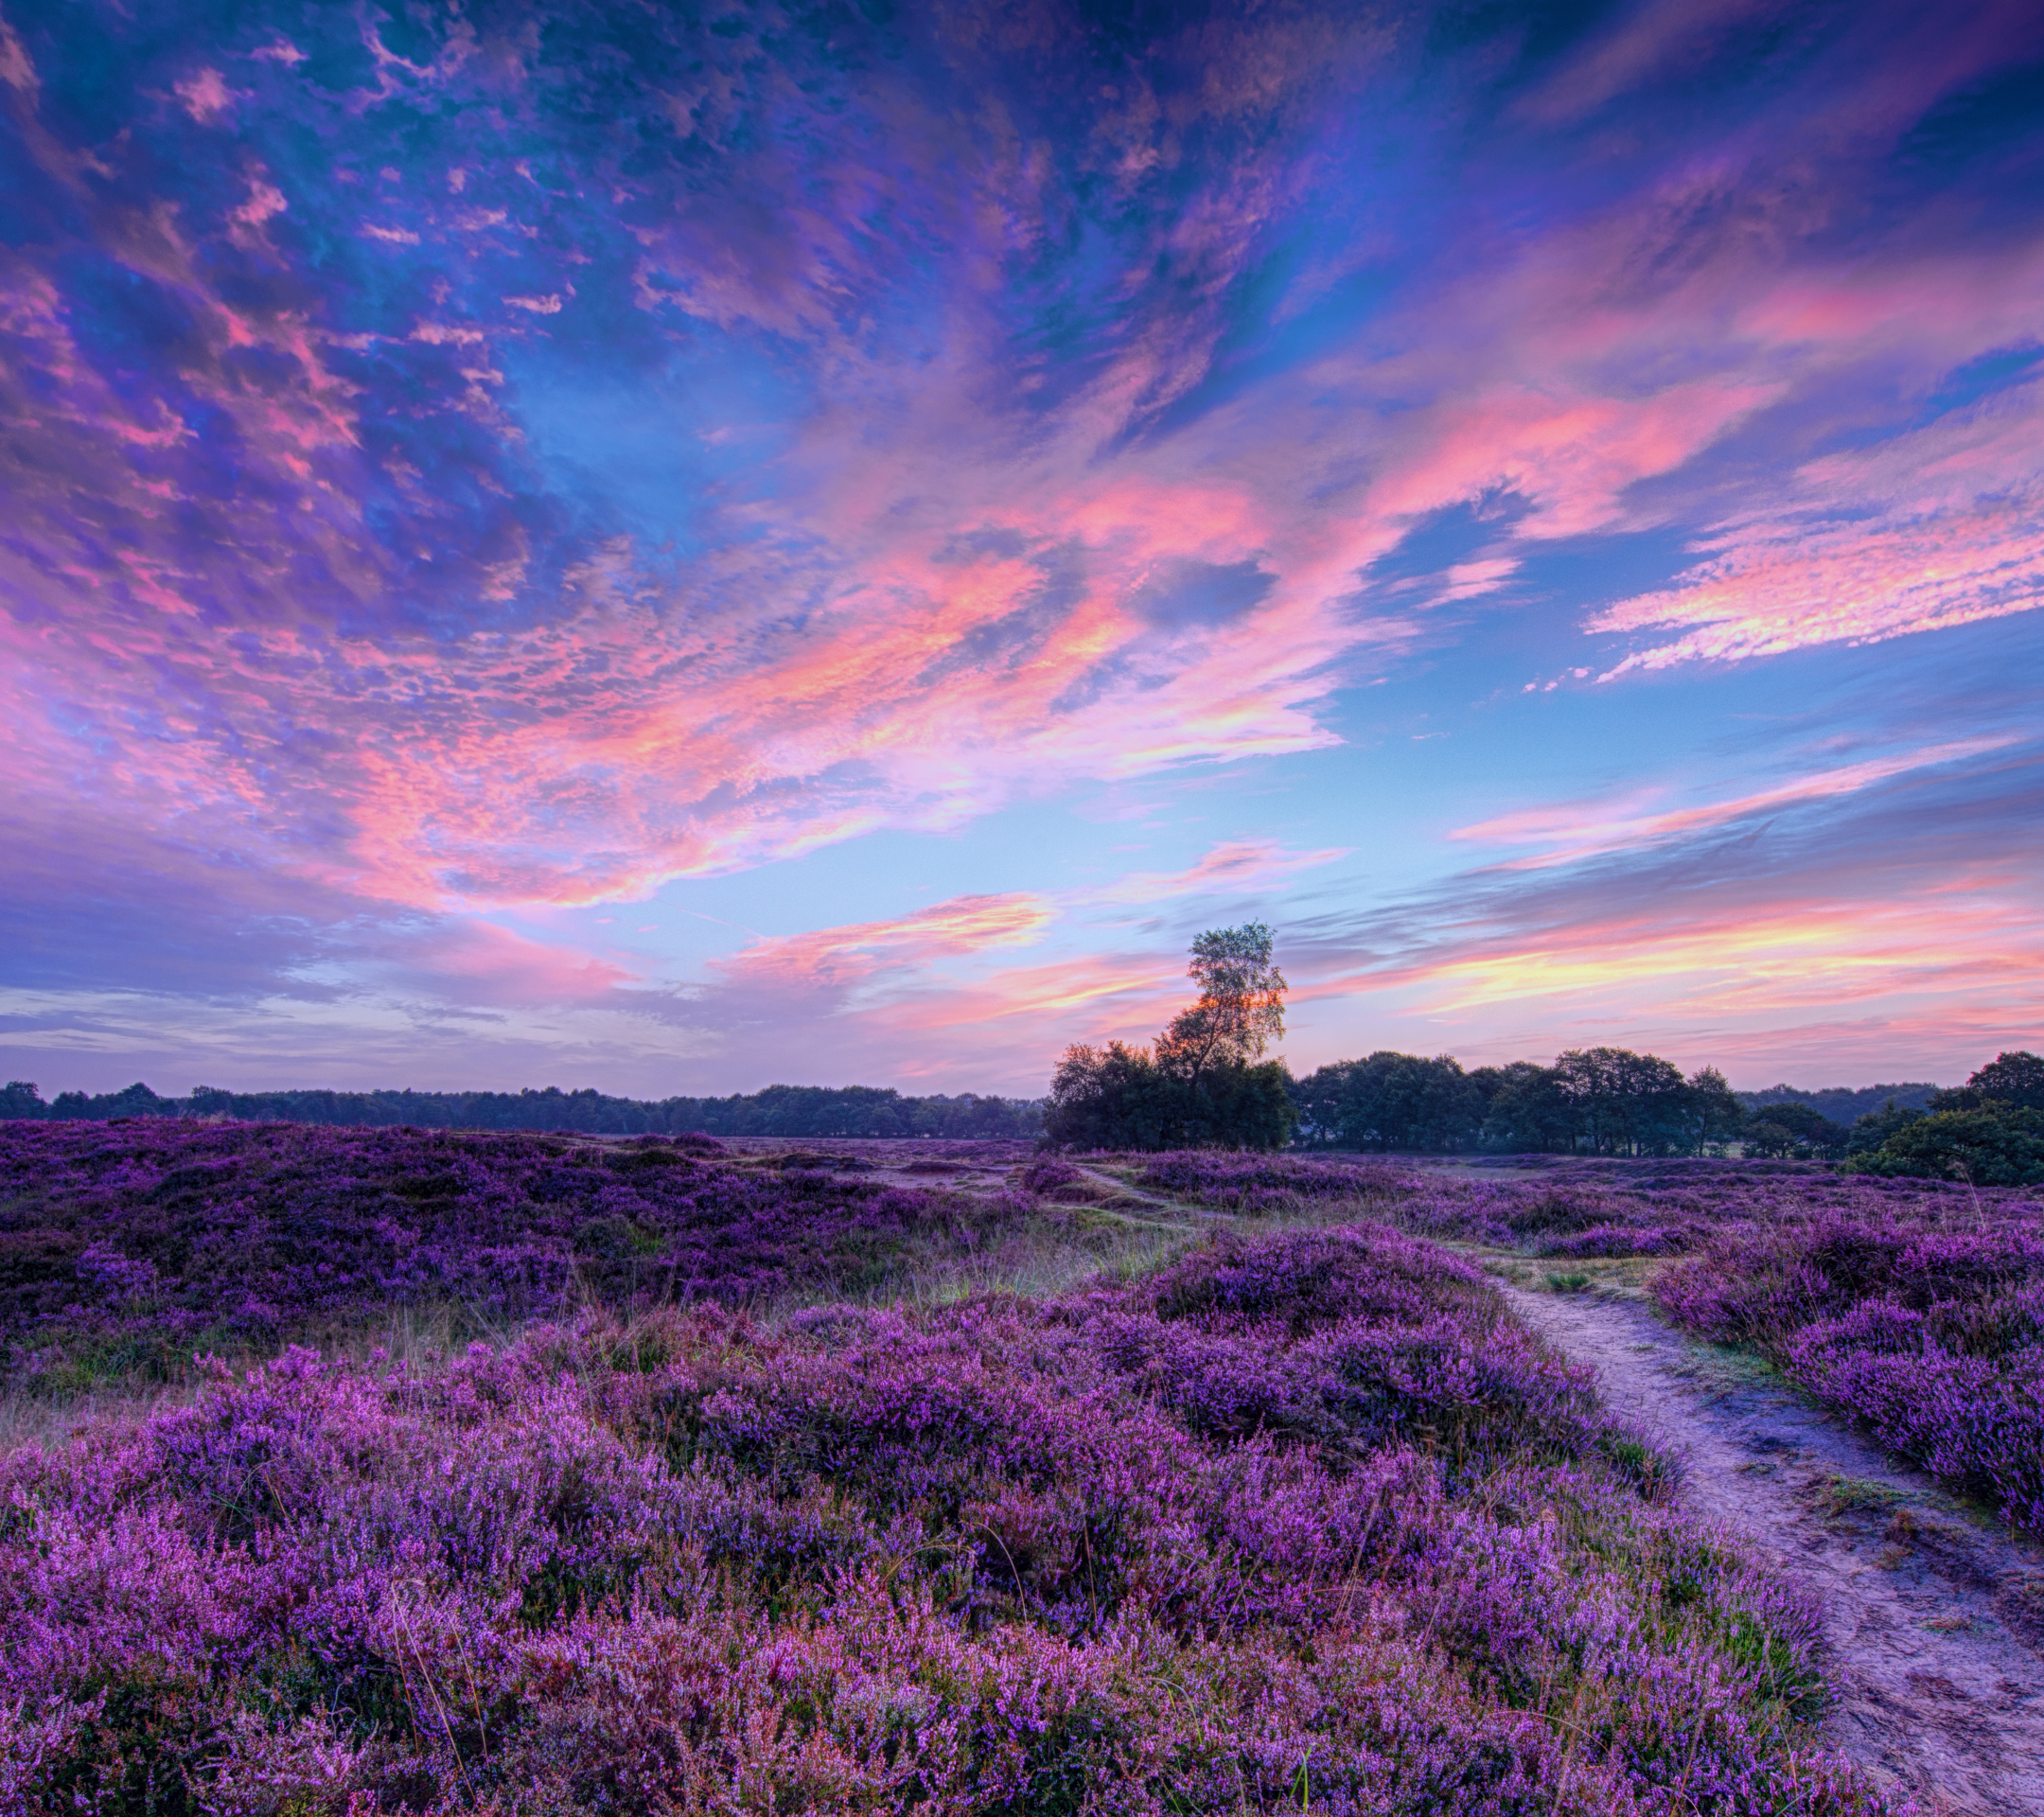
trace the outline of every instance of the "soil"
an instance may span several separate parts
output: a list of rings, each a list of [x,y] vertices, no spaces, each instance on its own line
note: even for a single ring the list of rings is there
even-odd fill
[[[1958,1502],[1812,1404],[1758,1359],[1684,1339],[1638,1303],[1593,1293],[1542,1293],[1503,1286],[1514,1312],[1569,1359],[1595,1369],[1607,1402],[1686,1462],[1681,1496],[1695,1512],[1732,1533],[1749,1553],[1806,1582],[1824,1609],[1837,1697],[1826,1720],[1826,1741],[1936,1814],[2044,1817],[2044,1555],[1998,1528],[1988,1511]]]

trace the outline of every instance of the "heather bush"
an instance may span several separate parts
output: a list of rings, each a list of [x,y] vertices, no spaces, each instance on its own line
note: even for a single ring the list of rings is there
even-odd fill
[[[526,1135],[137,1120],[0,1124],[0,1342],[9,1369],[54,1384],[160,1369],[198,1349],[270,1351],[288,1338],[402,1304],[454,1303],[477,1325],[558,1314],[590,1299],[622,1307],[705,1299],[751,1303],[825,1281],[842,1290],[878,1281],[921,1244],[955,1249],[1022,1213],[1022,1203],[891,1187],[768,1156],[743,1162],[705,1137],[601,1144]]]
[[[1140,1187],[1227,1211],[1255,1215],[1329,1202],[1363,1202],[1416,1192],[1421,1183],[1414,1173],[1383,1163],[1191,1150],[1146,1156],[1137,1178]]]
[[[1889,1177],[1801,1165],[1673,1159],[1643,1164],[1577,1161],[1540,1165],[1528,1178],[1304,1157],[1207,1153],[1146,1156],[1137,1178],[1142,1187],[1235,1214],[1361,1212],[1418,1233],[1561,1261],[1621,1257],[1670,1259],[1652,1288],[1661,1308],[1687,1328],[1724,1342],[1754,1345],[1833,1406],[1865,1422],[1882,1441],[2038,1532],[2044,1528],[2044,1208],[2023,1191],[1910,1174]]]
[[[2044,1215],[2036,1206],[2004,1204],[1994,1225],[1925,1228],[1829,1217],[1802,1226],[1729,1226],[1700,1257],[1657,1278],[1654,1296],[1672,1317],[1707,1336],[1757,1345],[1825,1402],[1867,1424],[1880,1439],[1959,1488],[1988,1496],[2014,1521],[2044,1533]]]
[[[716,1306],[547,1327],[431,1372],[290,1352],[180,1408],[9,1455],[0,1475],[0,1804],[31,1812],[702,1811],[1150,1812],[1282,1808],[1338,1813],[1877,1813],[1884,1804],[1806,1737],[1823,1690],[1813,1611],[1672,1509],[1643,1441],[1602,1417],[1583,1378],[1517,1334],[1474,1272],[1410,1236],[1358,1226],[1218,1244],[1143,1282],[1038,1303],[984,1299],[925,1314],[820,1307],[772,1329]]]

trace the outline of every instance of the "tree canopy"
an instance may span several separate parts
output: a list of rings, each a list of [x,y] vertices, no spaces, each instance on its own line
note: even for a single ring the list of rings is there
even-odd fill
[[[1958,1091],[1939,1095],[1932,1109],[1976,1108],[1990,1103],[2044,1112],[2044,1057],[2023,1050],[2001,1052],[1996,1060],[1977,1070]]]
[[[1197,1000],[1173,1017],[1151,1050],[1116,1041],[1101,1049],[1080,1043],[1066,1049],[1056,1068],[1044,1112],[1045,1138],[1057,1146],[1079,1149],[1156,1149],[1207,1146],[1269,1149],[1284,1145],[1297,1123],[1290,1075],[1281,1061],[1263,1061],[1269,1044],[1283,1035],[1286,981],[1274,961],[1272,930],[1255,923],[1201,933],[1192,944],[1189,975],[1199,987]]]
[[[1313,1145],[1380,1152],[1576,1152],[1609,1155],[1692,1154],[1738,1135],[1740,1105],[1720,1072],[1706,1067],[1686,1077],[1665,1059],[1608,1047],[1564,1052],[1551,1067],[1524,1062],[1466,1072],[1453,1056],[1425,1057],[1384,1050],[1319,1067],[1295,1086],[1305,1140]]]

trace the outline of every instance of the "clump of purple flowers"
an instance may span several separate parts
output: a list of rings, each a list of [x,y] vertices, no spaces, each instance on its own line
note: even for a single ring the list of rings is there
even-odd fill
[[[1602,1817],[1881,1812],[1883,1799],[1806,1739],[1822,1692],[1814,1614],[1671,1509],[1651,1448],[1603,1417],[1584,1381],[1511,1327],[1481,1277],[1430,1245],[1376,1226],[1219,1244],[1146,1282],[1041,1304],[986,1299],[922,1316],[819,1308],[774,1331],[715,1307],[543,1329],[432,1373],[291,1353],[186,1406],[0,1463],[0,1808],[239,1813],[739,1811],[1132,1812],[1240,1809]]]
[[[1237,1213],[1349,1206],[1411,1231],[1556,1259],[1695,1257],[1657,1276],[1653,1293],[1665,1312],[1695,1332],[1764,1349],[1793,1378],[1950,1483],[1994,1500],[2013,1521],[2044,1532],[2044,1207],[2024,1190],[1974,1190],[1943,1181],[1842,1175],[1818,1167],[1717,1162],[1519,1161],[1512,1175],[1435,1166],[1200,1152],[1134,1161],[1140,1184]]]
[[[396,1303],[453,1303],[483,1322],[556,1315],[578,1305],[759,1301],[822,1282],[840,1289],[876,1281],[918,1243],[956,1244],[960,1222],[1013,1216],[1014,1207],[842,1176],[822,1166],[779,1166],[777,1156],[736,1158],[712,1138],[646,1137],[614,1144],[520,1133],[464,1133],[132,1119],[111,1123],[0,1121],[0,1354],[10,1368],[62,1380],[162,1367],[196,1348],[265,1352],[292,1336],[359,1319]]]
[[[1707,1336],[1759,1346],[1826,1402],[1867,1424],[1881,1440],[1954,1485],[1995,1500],[2012,1521],[2044,1533],[2044,1208],[2010,1198],[1991,1223],[1982,1208],[1972,1224],[1871,1223],[1839,1216],[1784,1227],[1748,1225],[1727,1227],[1696,1261],[1661,1275],[1654,1296],[1669,1315]]]

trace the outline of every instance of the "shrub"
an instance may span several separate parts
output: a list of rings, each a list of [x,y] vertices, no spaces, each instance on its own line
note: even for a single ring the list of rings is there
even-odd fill
[[[1848,1157],[1847,1170],[1894,1176],[1963,1179],[1980,1186],[2016,1186],[2044,1183],[2044,1112],[2026,1107],[1992,1104],[1979,1108],[1940,1111],[1911,1120],[1887,1135],[1878,1149]]]
[[[1873,1817],[1884,1803],[1801,1729],[1823,1697],[1815,1613],[1666,1507],[1657,1455],[1600,1414],[1583,1379],[1503,1325],[1494,1293],[1466,1267],[1413,1238],[1362,1227],[1225,1245],[1146,1282],[1041,1305],[986,1300],[923,1314],[822,1310],[774,1332],[721,1308],[661,1311],[629,1331],[594,1315],[427,1374],[290,1353],[186,1406],[0,1462],[0,1790],[26,1808],[277,1811],[652,1809],[1154,1813],[1245,1808],[1687,1817],[1763,1811]]]

